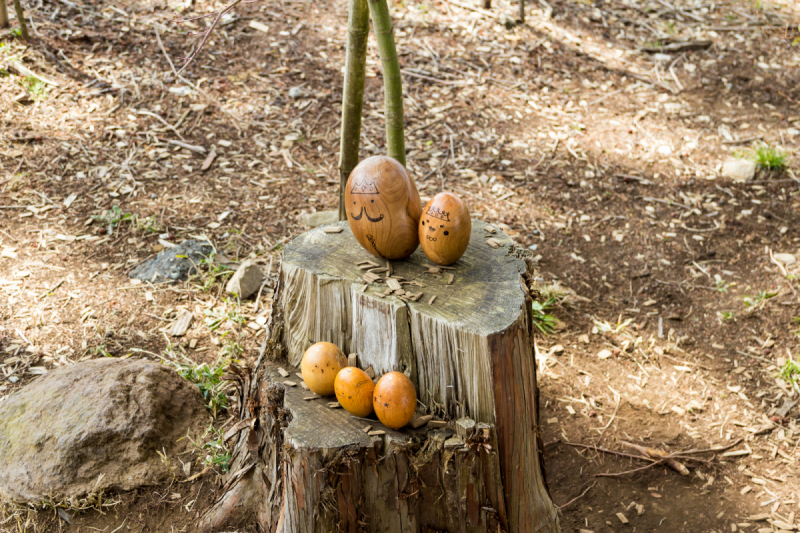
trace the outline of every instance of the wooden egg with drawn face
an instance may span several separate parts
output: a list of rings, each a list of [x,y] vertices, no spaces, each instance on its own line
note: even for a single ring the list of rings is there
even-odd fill
[[[469,244],[471,233],[471,220],[467,206],[462,200],[452,193],[442,192],[433,197],[424,208],[419,227],[419,237],[423,251],[432,262],[441,265],[450,265],[456,262],[465,252]]]
[[[417,229],[421,212],[421,203],[416,186],[402,165],[392,158],[385,156],[372,156],[359,163],[348,178],[345,191],[345,202],[348,221],[353,234],[359,243],[372,254],[385,259],[401,259],[413,254],[419,243]]]

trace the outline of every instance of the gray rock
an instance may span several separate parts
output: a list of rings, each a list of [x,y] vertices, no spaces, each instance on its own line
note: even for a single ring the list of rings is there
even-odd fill
[[[56,369],[39,378],[0,404],[0,491],[18,502],[32,502],[73,500],[101,490],[126,490],[167,480],[170,474],[156,451],[164,450],[169,458],[186,451],[189,439],[178,441],[188,433],[197,436],[210,419],[197,386],[181,378],[173,369],[154,362],[138,359],[121,360],[112,358],[86,361]]]
[[[288,94],[290,98],[294,99],[298,99],[303,97],[305,93],[301,87],[292,87],[291,89],[290,87]]]
[[[241,264],[229,281],[226,287],[226,291],[230,294],[237,294],[241,300],[247,298],[258,291],[263,279],[263,274],[259,266],[253,260],[249,259],[241,263]]]
[[[755,175],[756,165],[754,161],[746,159],[730,159],[723,164],[721,171],[722,177],[728,178],[734,181],[744,181],[752,179]]]
[[[157,283],[180,281],[185,281],[189,275],[196,272],[196,266],[213,252],[213,246],[206,241],[192,240],[185,240],[175,247],[164,249],[153,258],[137,266],[130,272],[129,277]]]
[[[328,224],[334,223],[338,221],[338,211],[332,211],[318,211],[314,213],[303,213],[298,216],[298,221],[307,226],[312,228]]]

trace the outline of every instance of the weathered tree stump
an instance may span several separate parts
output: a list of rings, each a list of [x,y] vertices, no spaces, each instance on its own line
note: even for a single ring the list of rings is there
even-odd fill
[[[225,496],[202,520],[206,531],[254,517],[265,530],[292,533],[339,531],[558,532],[557,516],[544,484],[537,427],[537,393],[534,357],[531,344],[530,301],[525,284],[527,251],[516,248],[505,234],[474,220],[470,246],[452,270],[434,266],[419,249],[405,261],[386,262],[371,255],[359,246],[346,224],[338,234],[318,228],[297,237],[286,247],[266,346],[270,362],[259,366],[255,379],[242,372],[242,421]],[[447,427],[391,430],[374,420],[360,419],[327,405],[336,398],[304,400],[313,394],[298,387],[285,387],[275,361],[293,373],[307,347],[318,341],[334,342],[347,353],[356,353],[361,368],[372,367],[377,375],[396,370],[407,373],[416,386],[421,405],[418,414],[426,412],[448,421]]]

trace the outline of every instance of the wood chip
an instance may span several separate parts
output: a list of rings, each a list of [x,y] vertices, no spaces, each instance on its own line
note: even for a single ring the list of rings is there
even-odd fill
[[[438,296],[434,295],[429,299],[428,304],[428,305],[432,305],[436,299],[436,297]]]
[[[201,171],[205,171],[209,169],[217,156],[214,145],[212,147],[210,152],[203,162],[200,167]]]
[[[193,312],[184,309],[171,326],[168,331],[168,335],[173,336],[180,336],[184,335],[189,328],[193,318]]]
[[[393,290],[400,290],[401,286],[400,282],[395,279],[389,277],[386,281],[387,286]]]
[[[280,367],[278,369],[279,374],[283,377],[285,378],[289,376],[289,374],[284,368]]]
[[[302,380],[303,378],[302,374],[298,372],[295,373],[295,374],[298,378]]]
[[[357,353],[352,353],[348,355],[348,366],[353,367],[357,367],[358,355]]]
[[[335,234],[340,233],[344,230],[342,226],[328,226],[323,229],[324,233],[331,234]]]
[[[381,430],[375,430],[368,432],[369,437],[370,436],[376,436],[385,435],[385,431]]]
[[[309,400],[313,400],[321,398],[321,396],[316,395],[313,395],[309,396],[304,396],[304,398],[303,399],[307,401]]]
[[[455,277],[454,274],[449,274],[449,276],[447,284],[450,285],[453,283]]]
[[[493,248],[498,249],[496,248],[500,247],[504,246],[504,243],[494,238],[490,238],[486,240],[486,243]]]
[[[368,433],[372,430],[372,426],[370,425],[368,425],[363,428],[362,429],[363,432]]]
[[[628,520],[623,513],[619,512],[621,513],[616,513],[616,515],[620,521],[624,524],[628,524],[629,522]]]
[[[341,408],[341,404],[337,401],[335,402],[328,402],[328,404],[327,404],[329,408],[334,409]]]
[[[296,382],[287,380],[282,383],[286,386],[290,387],[294,387],[298,384]]]
[[[367,375],[372,379],[376,378],[375,377],[375,373],[374,370],[372,366],[370,366],[365,369],[364,370]]]
[[[416,418],[411,421],[411,427],[415,429],[426,425],[433,419],[433,415],[426,415]]]
[[[442,428],[447,426],[447,422],[446,421],[438,420],[432,420],[428,422],[427,427],[430,428]]]
[[[189,348],[191,349],[195,349],[197,345],[198,341],[196,338],[194,338],[190,340],[189,344]]]
[[[268,33],[270,28],[266,25],[258,21],[252,20],[249,23],[249,27],[256,30],[261,32]]]

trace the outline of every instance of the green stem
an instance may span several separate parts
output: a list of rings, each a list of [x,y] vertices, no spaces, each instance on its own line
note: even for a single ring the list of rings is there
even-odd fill
[[[29,35],[26,22],[25,22],[23,10],[21,4],[21,0],[13,0],[15,10],[18,24],[19,24],[22,40],[29,40]]]
[[[0,0],[0,28],[5,28],[9,27],[8,11],[7,8],[6,0]]]
[[[369,0],[369,7],[374,29],[376,35],[383,71],[385,98],[386,143],[388,155],[398,161],[405,166],[405,152],[403,131],[404,127],[402,84],[401,74],[398,60],[389,10],[386,0]]]
[[[346,184],[348,177],[359,161],[359,150],[365,78],[367,45],[369,28],[369,13],[366,0],[349,0],[348,35],[342,107],[342,124],[341,128],[339,169],[340,179],[339,204],[339,220],[346,220],[346,214],[344,198]]]

